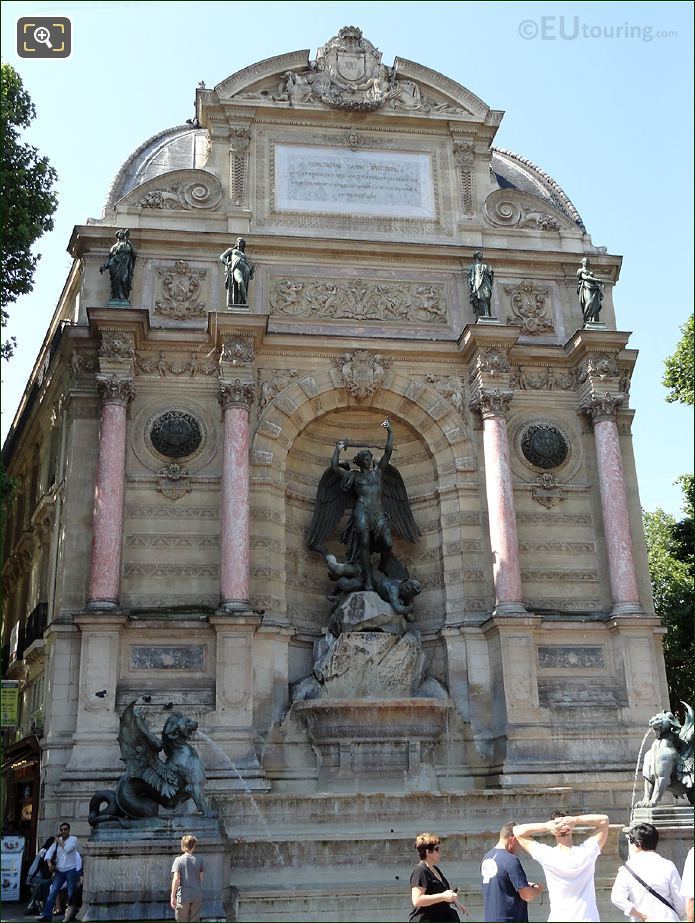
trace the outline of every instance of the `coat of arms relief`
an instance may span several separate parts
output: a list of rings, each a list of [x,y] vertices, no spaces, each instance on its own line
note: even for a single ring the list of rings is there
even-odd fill
[[[384,107],[398,110],[441,111],[456,113],[465,111],[448,104],[434,101],[424,94],[413,80],[396,80],[395,69],[382,64],[382,53],[364,37],[360,28],[347,26],[317,51],[317,58],[304,71],[288,71],[283,77],[276,93],[261,93],[276,101],[287,102],[292,106],[318,102],[337,109],[357,111],[372,111]],[[257,94],[239,94],[253,96]]]

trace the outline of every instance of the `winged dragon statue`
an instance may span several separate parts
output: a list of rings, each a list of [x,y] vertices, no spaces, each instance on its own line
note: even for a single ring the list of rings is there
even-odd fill
[[[161,739],[153,733],[142,714],[135,708],[136,700],[127,706],[120,720],[118,740],[125,771],[120,777],[115,790],[99,790],[90,799],[88,820],[91,826],[114,820],[122,823],[123,818],[138,819],[156,817],[161,807],[173,809],[192,798],[201,814],[210,814],[204,790],[205,776],[202,762],[190,741],[198,727],[197,722],[179,713],[170,714],[163,727]],[[163,761],[159,755],[162,750],[166,756]]]
[[[388,432],[381,459],[376,463],[370,449],[378,446],[352,443],[346,438],[337,441],[330,465],[323,474],[318,486],[315,506],[307,537],[308,548],[325,556],[330,578],[336,582],[335,595],[363,590],[374,591],[405,614],[412,612],[412,599],[421,589],[417,581],[411,580],[406,567],[393,553],[393,533],[415,544],[420,533],[413,516],[404,482],[398,469],[390,463],[394,444],[391,422],[388,418],[381,424]],[[348,505],[352,505],[351,514],[341,535],[341,541],[346,547],[347,562],[342,563],[326,550],[325,542],[337,527]],[[355,446],[361,449],[353,458],[354,468],[347,462],[340,462],[341,452]],[[378,568],[373,565],[372,557],[379,554]]]
[[[636,807],[653,807],[659,804],[668,789],[676,797],[686,797],[691,804],[695,804],[693,739],[695,723],[693,710],[687,703],[683,702],[685,714],[683,726],[671,712],[662,712],[650,718],[649,725],[656,738],[645,755],[643,763],[643,775],[645,780],[644,799],[638,802]]]

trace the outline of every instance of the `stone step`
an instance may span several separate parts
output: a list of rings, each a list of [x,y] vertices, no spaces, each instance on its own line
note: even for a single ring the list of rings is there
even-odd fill
[[[245,834],[256,828],[280,833],[284,827],[296,832],[304,827],[315,832],[316,825],[342,823],[349,818],[357,819],[362,830],[366,824],[382,830],[405,821],[411,828],[413,820],[413,799],[418,803],[417,817],[440,821],[455,818],[485,828],[485,819],[508,814],[515,820],[523,816],[544,816],[554,809],[576,804],[576,793],[567,786],[541,789],[489,789],[458,793],[409,792],[389,793],[377,792],[365,794],[345,793],[293,795],[278,794],[236,795],[217,804],[230,832],[244,828]]]

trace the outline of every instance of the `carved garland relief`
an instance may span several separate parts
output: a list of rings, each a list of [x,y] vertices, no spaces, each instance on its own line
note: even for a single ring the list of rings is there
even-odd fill
[[[448,314],[443,283],[369,281],[346,279],[327,280],[308,277],[303,278],[289,277],[285,278],[271,278],[269,299],[273,315],[289,317],[312,317],[338,319],[388,321],[404,321],[433,324],[447,324]]]

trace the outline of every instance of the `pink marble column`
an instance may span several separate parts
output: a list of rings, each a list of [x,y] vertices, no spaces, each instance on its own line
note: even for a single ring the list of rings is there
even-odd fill
[[[115,376],[98,381],[102,402],[97,469],[96,476],[91,557],[87,601],[87,609],[118,609],[119,599],[121,550],[123,527],[123,509],[126,443],[126,418],[128,402],[134,395],[133,381]]]
[[[254,384],[237,379],[232,382],[220,383],[219,400],[223,408],[223,464],[221,484],[220,521],[220,607],[226,611],[248,611],[250,607],[249,600],[250,580],[249,525],[249,408],[254,398]]]
[[[627,493],[625,483],[616,417],[618,409],[624,398],[607,393],[602,397],[592,395],[590,402],[582,408],[593,420],[597,459],[599,485],[613,606],[612,613],[617,614],[641,612],[628,510]]]
[[[493,558],[493,575],[496,602],[495,615],[522,614],[526,612],[522,602],[521,575],[506,420],[506,414],[513,394],[495,389],[482,389],[478,392],[472,407],[481,414],[483,423],[483,440],[490,541]]]

